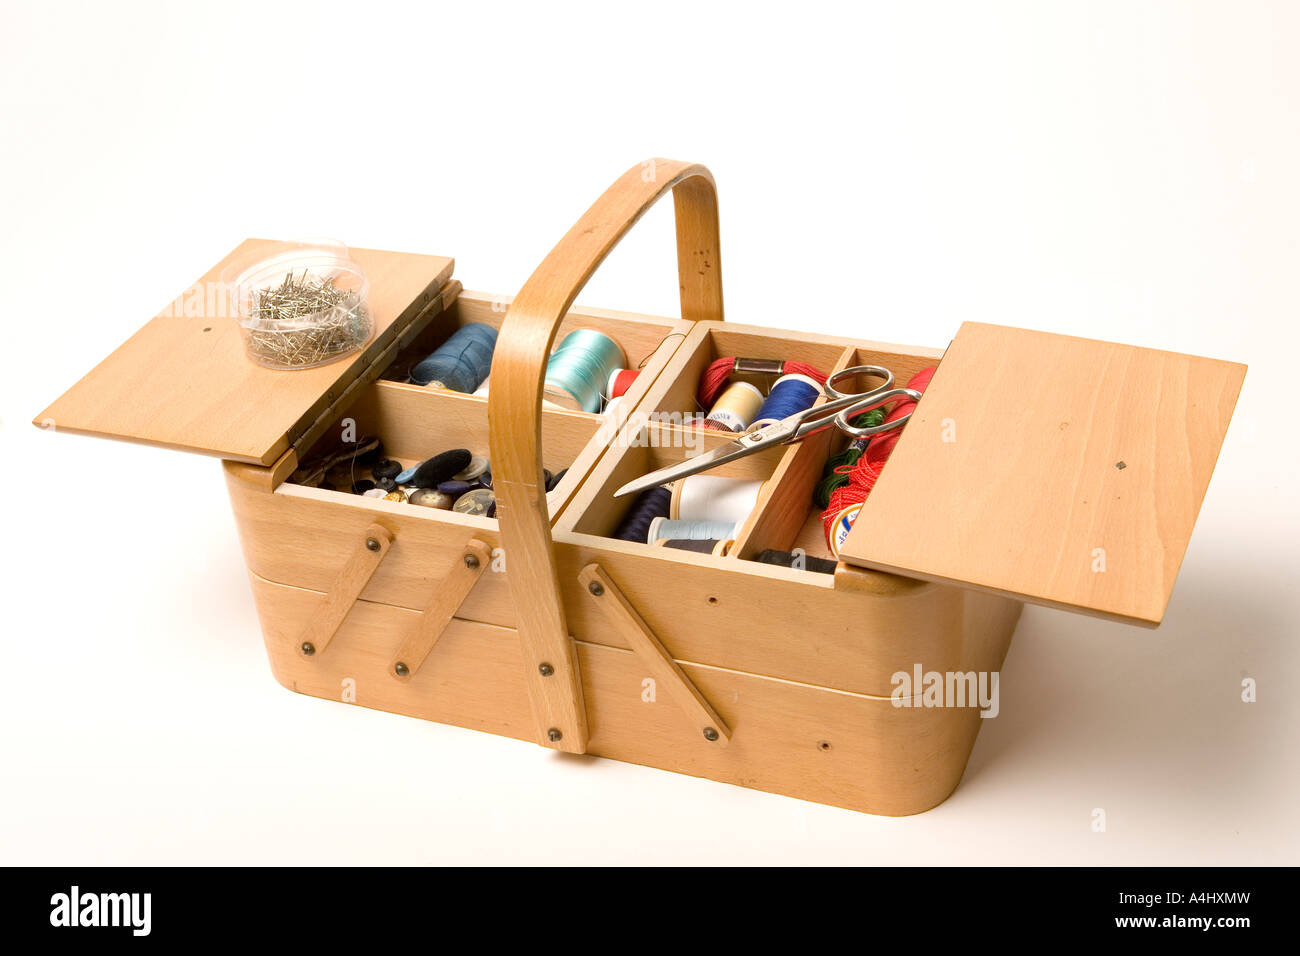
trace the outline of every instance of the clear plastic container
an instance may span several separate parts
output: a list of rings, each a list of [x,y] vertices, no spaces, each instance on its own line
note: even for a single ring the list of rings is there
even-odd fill
[[[358,351],[370,339],[374,324],[367,306],[368,283],[363,272],[342,244],[328,241],[300,242],[243,270],[234,281],[233,291],[246,351],[251,362],[271,369],[308,369],[328,363]]]

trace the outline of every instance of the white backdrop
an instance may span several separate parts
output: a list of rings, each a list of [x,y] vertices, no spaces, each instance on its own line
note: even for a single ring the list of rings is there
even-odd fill
[[[1297,536],[1294,353],[1300,220],[1300,7],[1283,3],[708,5],[571,5],[174,3],[4,3],[0,41],[0,238],[7,314],[0,414],[5,459],[3,689],[0,699],[0,863],[466,862],[909,863],[945,862],[1298,863]],[[706,162],[719,180],[728,319],[942,347],[964,320],[984,320],[1245,361],[1251,368],[1163,628],[1151,632],[1035,608],[1026,610],[1003,672],[1000,717],[986,721],[962,785],[948,802],[918,818],[877,818],[615,762],[560,757],[532,745],[290,694],[271,679],[220,472],[213,460],[35,430],[29,420],[244,236],[335,236],[353,245],[452,255],[467,288],[511,294],[591,200],[625,168],[652,154]],[[670,315],[676,310],[670,203],[660,205],[616,252],[581,297],[587,304]],[[1258,681],[1258,703],[1240,702],[1244,677]],[[1089,828],[1096,807],[1107,811],[1106,833]]]

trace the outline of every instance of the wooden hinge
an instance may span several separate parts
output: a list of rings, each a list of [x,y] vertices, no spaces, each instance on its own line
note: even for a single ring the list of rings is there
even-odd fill
[[[636,610],[598,564],[592,563],[583,568],[578,577],[590,596],[602,610],[606,619],[627,642],[658,684],[667,691],[705,741],[724,747],[730,740],[731,732],[725,723],[661,643]]]
[[[317,658],[324,653],[353,606],[390,549],[393,539],[393,533],[378,524],[371,524],[365,531],[352,554],[335,579],[321,604],[300,635],[297,650],[304,658]]]
[[[491,559],[491,551],[488,545],[477,539],[471,539],[467,544],[462,555],[453,565],[449,573],[435,585],[433,596],[423,612],[416,629],[405,638],[389,664],[389,675],[400,681],[409,681],[420,668],[442,635],[455,614],[488,566]]]

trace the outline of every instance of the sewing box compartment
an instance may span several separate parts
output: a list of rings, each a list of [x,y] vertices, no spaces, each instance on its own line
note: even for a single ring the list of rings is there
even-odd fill
[[[374,332],[358,354],[313,369],[278,373],[247,361],[235,322],[201,304],[161,314],[36,419],[64,430],[151,443],[221,458],[274,677],[294,691],[873,813],[912,814],[940,804],[958,785],[981,724],[980,706],[899,706],[895,674],[928,671],[987,674],[999,671],[1025,601],[1154,627],[1162,616],[1245,371],[1229,363],[968,322],[945,350],[723,322],[714,182],[704,167],[658,159],[627,172],[580,218],[514,298],[463,291],[446,258],[352,249],[369,280]],[[710,469],[707,483],[683,479],[660,531],[702,500],[692,488],[743,490],[725,537],[698,542],[625,532],[638,501],[614,493],[633,478],[730,443],[737,433],[699,425],[701,384],[709,368],[736,357],[729,380],[765,388],[792,368],[824,375],[862,365],[886,366],[901,384],[936,369],[847,535],[828,537],[821,486],[851,442],[836,428]],[[602,259],[651,204],[674,192],[682,314],[677,320],[572,305]],[[337,454],[340,437],[378,436],[393,468],[409,469],[450,448],[488,459],[495,515],[433,508],[361,493],[365,468]],[[554,342],[583,329],[617,342],[636,377],[605,414],[543,403],[545,370]],[[414,384],[410,373],[423,357],[471,324],[497,331],[486,396]],[[277,244],[250,239],[191,288],[200,289]]]

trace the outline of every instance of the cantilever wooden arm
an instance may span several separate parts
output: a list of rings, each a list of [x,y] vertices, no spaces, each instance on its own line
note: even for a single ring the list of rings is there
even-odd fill
[[[716,188],[710,172],[699,164],[654,158],[629,169],[588,209],[535,270],[509,308],[494,353],[489,401],[490,453],[501,534],[519,626],[527,682],[540,744],[560,750],[584,753],[588,736],[580,675],[561,600],[544,487],[540,449],[540,407],[546,365],[558,327],[581,290],[612,249],[651,206],[670,190],[674,197],[682,319],[694,321],[723,318]]]

